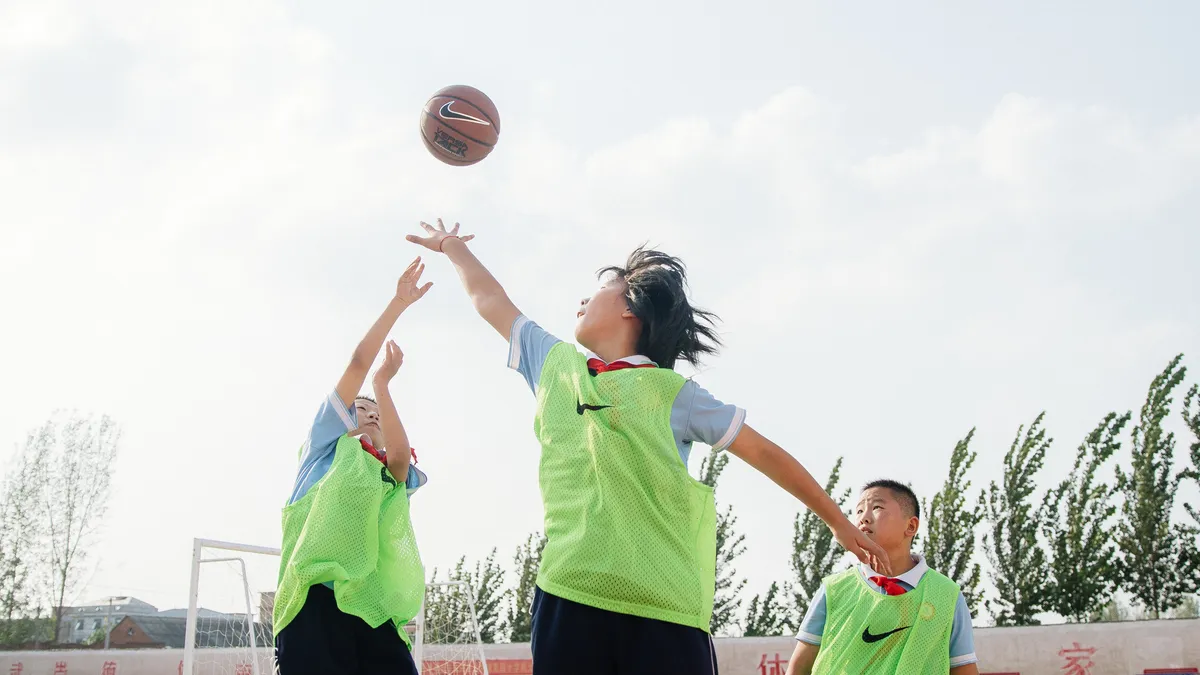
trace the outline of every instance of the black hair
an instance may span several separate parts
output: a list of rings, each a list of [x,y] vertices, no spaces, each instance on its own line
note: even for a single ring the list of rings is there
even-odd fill
[[[370,402],[373,404],[378,405],[376,400],[370,396],[361,394],[355,397],[355,401],[360,400],[365,400]]]
[[[883,488],[891,491],[904,510],[911,516],[920,518],[920,507],[919,502],[914,492],[909,486],[894,480],[888,479],[877,479],[866,484],[863,489],[864,491],[874,488]]]
[[[625,299],[630,310],[642,323],[642,331],[637,344],[637,351],[664,368],[674,368],[676,361],[680,359],[697,366],[702,356],[716,354],[722,343],[715,329],[716,314],[691,306],[687,294],[686,267],[680,259],[642,246],[631,253],[623,267],[612,266],[601,269],[597,276],[612,274],[626,283]]]

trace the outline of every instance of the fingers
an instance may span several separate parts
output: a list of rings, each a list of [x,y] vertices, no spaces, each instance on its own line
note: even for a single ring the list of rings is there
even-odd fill
[[[415,291],[416,298],[419,299],[425,295],[432,286],[434,282],[427,282],[422,286]]]
[[[403,279],[407,278],[420,263],[422,257],[418,256],[408,265],[401,277]]]
[[[445,233],[446,231],[443,222],[441,218],[438,218],[437,221],[438,227],[438,231]]]
[[[470,241],[474,239],[475,235],[471,234],[473,235],[467,235],[460,237],[460,240],[465,243]]]
[[[458,232],[459,232],[460,224],[456,222],[453,227],[449,234],[453,236],[457,236]]]
[[[421,220],[420,224],[429,234],[433,234],[437,231],[432,226],[425,222]],[[439,222],[440,224],[440,219]]]

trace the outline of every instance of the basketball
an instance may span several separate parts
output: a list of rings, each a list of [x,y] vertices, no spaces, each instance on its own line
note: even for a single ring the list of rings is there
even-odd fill
[[[458,166],[472,165],[487,157],[497,143],[500,130],[500,120],[496,106],[482,91],[466,85],[454,85],[438,90],[426,103],[421,116],[420,129],[426,148],[438,159],[447,164]]]

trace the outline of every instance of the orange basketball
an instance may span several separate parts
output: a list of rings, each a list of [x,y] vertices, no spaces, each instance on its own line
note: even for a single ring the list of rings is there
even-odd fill
[[[445,163],[458,166],[473,165],[488,156],[497,143],[500,130],[500,121],[496,105],[482,92],[467,85],[453,85],[437,91],[425,104],[420,123],[421,134],[426,147],[437,158]]]

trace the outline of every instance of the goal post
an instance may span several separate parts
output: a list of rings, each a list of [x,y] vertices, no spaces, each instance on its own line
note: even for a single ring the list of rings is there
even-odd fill
[[[272,615],[281,551],[277,548],[206,539],[195,539],[193,544],[181,674],[189,675],[272,675],[276,672]],[[473,591],[465,580],[428,583],[420,612],[405,629],[411,639],[413,658],[421,675],[489,675],[481,638]]]

